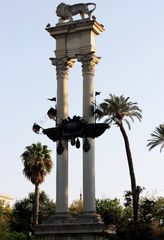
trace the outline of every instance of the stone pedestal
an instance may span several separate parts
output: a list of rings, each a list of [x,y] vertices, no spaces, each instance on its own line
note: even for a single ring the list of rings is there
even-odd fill
[[[97,219],[97,215],[95,218],[81,215],[80,217],[74,218],[68,216],[67,218],[63,218],[56,216],[53,218],[49,219],[49,221],[40,225],[37,226],[35,230],[35,236],[38,236],[40,240],[103,240],[104,232],[104,225]]]

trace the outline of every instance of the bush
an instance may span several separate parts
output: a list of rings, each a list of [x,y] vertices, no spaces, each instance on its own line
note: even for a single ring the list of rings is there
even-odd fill
[[[118,239],[123,240],[135,240],[160,240],[158,231],[154,231],[156,230],[150,225],[152,224],[143,223],[139,223],[135,225],[133,223],[129,223],[126,227],[125,224],[122,228],[118,228],[117,231],[117,233]]]
[[[24,233],[13,232],[9,233],[5,232],[6,233],[1,233],[0,235],[0,239],[3,240],[29,240],[29,236],[28,238]]]

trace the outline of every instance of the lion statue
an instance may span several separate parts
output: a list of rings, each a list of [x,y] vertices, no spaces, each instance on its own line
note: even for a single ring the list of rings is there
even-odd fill
[[[61,3],[57,6],[56,13],[59,18],[60,16],[60,19],[64,20],[68,20],[73,21],[73,16],[79,14],[80,14],[82,19],[85,19],[85,14],[88,15],[88,19],[90,19],[92,13],[95,9],[96,8],[96,4],[94,3],[81,3],[72,5],[68,5],[62,2],[63,3]],[[88,6],[90,5],[92,5],[95,7],[91,10],[89,10]]]

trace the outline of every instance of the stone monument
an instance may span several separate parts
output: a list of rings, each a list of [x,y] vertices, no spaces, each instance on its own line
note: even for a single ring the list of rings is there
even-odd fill
[[[103,239],[103,234],[104,226],[96,212],[95,203],[95,140],[91,133],[89,134],[90,129],[94,126],[95,128],[95,118],[92,110],[93,102],[95,101],[94,80],[95,66],[99,63],[100,57],[96,56],[95,40],[95,36],[100,35],[104,30],[103,25],[98,23],[95,17],[91,15],[96,6],[97,5],[91,3],[83,4],[67,5],[62,3],[57,6],[56,13],[60,18],[58,23],[54,26],[47,25],[46,30],[56,41],[55,58],[50,58],[52,65],[56,66],[57,86],[57,128],[44,130],[42,131],[54,141],[58,141],[61,148],[57,150],[56,190],[56,214],[45,222],[39,225],[35,229],[35,235],[44,240],[99,240]],[[63,126],[65,119],[70,123],[68,115],[68,76],[69,68],[72,68],[76,60],[81,63],[83,80],[83,116],[86,122],[82,120],[74,121],[77,123],[84,124],[85,129],[79,131],[79,136],[83,138],[83,144],[87,143],[89,147],[83,149],[83,211],[81,215],[75,218],[70,216],[68,212],[68,137],[66,134],[61,137],[57,138],[54,137],[60,128],[64,129]],[[78,20],[73,20],[73,16],[80,13],[82,19]],[[75,138],[78,136],[78,134],[74,134]],[[93,9],[89,10],[90,6]]]

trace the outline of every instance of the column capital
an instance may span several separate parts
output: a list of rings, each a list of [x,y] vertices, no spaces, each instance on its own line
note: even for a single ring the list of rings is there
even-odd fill
[[[68,77],[68,72],[69,68],[72,68],[74,63],[75,63],[76,60],[75,59],[67,58],[50,58],[52,65],[56,66],[56,68],[57,78],[64,77]]]
[[[88,73],[94,75],[95,69],[95,65],[99,63],[99,59],[100,61],[101,57],[96,56],[95,53],[88,53],[90,54],[86,54],[78,56],[77,60],[80,62],[82,62],[82,68],[83,74],[87,74]]]

